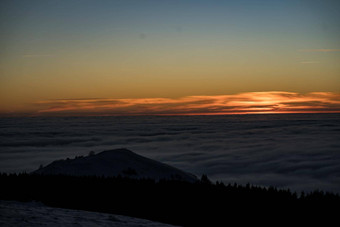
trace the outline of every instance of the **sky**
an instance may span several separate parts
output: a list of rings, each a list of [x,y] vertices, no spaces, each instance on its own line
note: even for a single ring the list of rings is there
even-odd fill
[[[91,1],[83,0],[33,0],[29,1],[1,0],[0,8],[0,115],[8,116],[67,115],[166,114],[219,114],[308,112],[340,112],[340,2],[335,0],[257,0],[207,1],[196,0],[178,1],[106,0]]]

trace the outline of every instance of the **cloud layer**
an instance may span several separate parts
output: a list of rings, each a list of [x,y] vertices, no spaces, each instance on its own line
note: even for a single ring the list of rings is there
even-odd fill
[[[340,114],[278,114],[274,115],[238,115],[216,116],[141,116],[79,117],[66,117],[50,118],[43,117],[21,118],[0,118],[0,172],[13,172],[32,171],[38,168],[40,164],[46,165],[55,160],[82,155],[86,155],[91,151],[100,152],[106,150],[125,147],[144,156],[166,163],[197,175],[206,174],[213,180],[222,180],[226,183],[238,182],[243,184],[250,183],[258,185],[269,186],[287,187],[294,190],[310,190],[319,189],[340,192],[340,142],[339,138],[340,124]]]
[[[200,96],[189,96],[175,99],[167,98],[151,98],[129,99],[73,99],[51,100],[40,101],[36,103],[38,107],[37,115],[83,115],[87,116],[96,115],[211,115],[234,114],[285,113],[314,113],[327,112],[329,113],[340,112],[340,94],[329,92],[314,92],[305,94],[301,94],[292,92],[282,92],[275,91],[271,92],[251,92],[232,95]]]

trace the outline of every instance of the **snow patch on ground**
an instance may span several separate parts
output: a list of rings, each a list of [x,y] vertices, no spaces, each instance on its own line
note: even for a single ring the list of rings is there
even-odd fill
[[[10,201],[0,201],[0,226],[4,226],[8,227],[15,226],[24,226],[28,227],[43,226],[47,226],[51,227],[62,226],[66,227],[71,226],[89,226],[94,227],[98,226],[123,227],[170,227],[171,225],[154,222],[147,220],[118,215],[104,213],[92,212],[77,210],[65,209],[48,207],[40,203],[34,202],[25,203]]]

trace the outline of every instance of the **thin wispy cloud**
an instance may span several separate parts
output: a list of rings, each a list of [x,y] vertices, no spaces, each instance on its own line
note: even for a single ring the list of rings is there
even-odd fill
[[[22,55],[23,58],[39,58],[48,57],[52,57],[55,55],[49,54],[29,54],[25,55]]]
[[[317,64],[321,62],[317,61],[302,61],[299,63],[304,64]]]
[[[340,49],[300,49],[299,52],[340,52]]]
[[[40,101],[35,104],[39,107],[38,115],[211,115],[234,114],[287,113],[323,113],[340,112],[340,94],[329,92],[316,92],[305,94],[301,94],[293,92],[280,92],[275,91],[271,92],[252,92],[229,95],[203,96],[190,96],[179,98],[151,98],[129,99],[76,99],[50,100]]]

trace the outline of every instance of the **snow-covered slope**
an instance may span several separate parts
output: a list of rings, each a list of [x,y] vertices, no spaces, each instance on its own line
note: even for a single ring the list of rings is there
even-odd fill
[[[76,210],[66,209],[47,207],[42,204],[33,202],[25,203],[10,201],[0,201],[0,226],[12,227],[17,226],[24,226],[28,227],[45,226],[52,227],[57,226],[61,226],[65,227],[72,226],[100,227],[104,226],[117,227],[157,227],[155,226],[164,227],[170,227],[171,225],[154,222],[147,220],[118,215],[109,214]]]
[[[55,161],[48,165],[33,172],[34,174],[53,175],[61,175],[84,176],[103,176],[107,177],[120,175],[125,177],[138,178],[149,178],[157,180],[164,179],[174,179],[192,182],[197,180],[196,176],[185,172],[165,164],[146,158],[126,149],[118,149],[112,150],[104,151],[95,155],[91,155],[84,157],[80,157],[73,159],[59,160]]]

